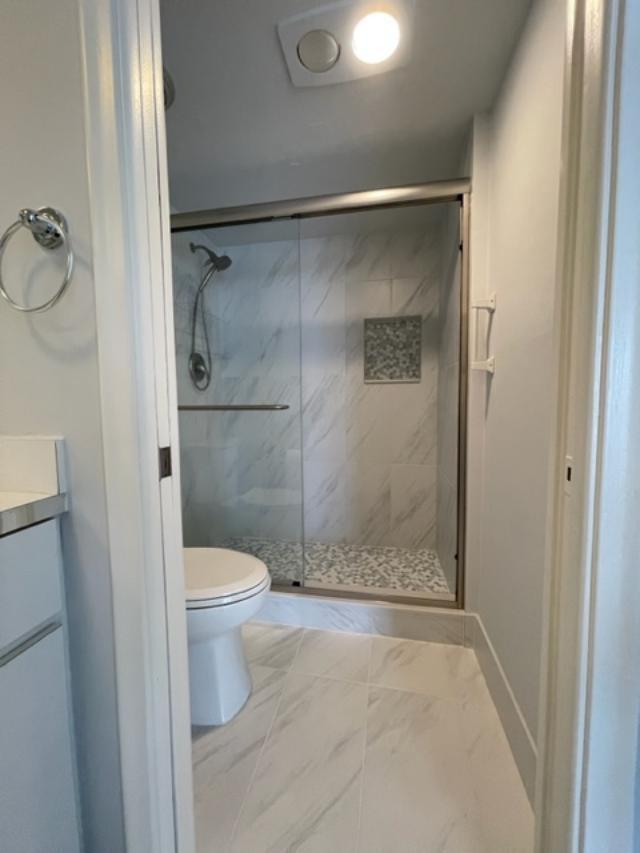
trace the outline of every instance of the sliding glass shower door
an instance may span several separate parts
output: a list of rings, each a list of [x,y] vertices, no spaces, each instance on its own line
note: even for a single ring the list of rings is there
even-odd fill
[[[460,260],[459,203],[351,212],[301,220],[303,443],[305,555],[305,586],[320,591],[408,599],[455,601],[458,545],[458,461],[460,361]]]
[[[392,600],[455,603],[458,593],[463,468],[460,400],[464,396],[465,328],[460,202],[454,201],[268,221],[173,234],[173,249],[184,530],[186,546],[221,546],[252,553],[265,561],[277,586]]]
[[[290,221],[173,234],[173,258],[184,531],[185,546],[222,546],[255,554],[269,566],[274,584],[302,585],[303,573],[300,338],[300,277],[298,223]],[[215,263],[217,267],[197,298],[204,278]],[[191,243],[205,247],[192,252]],[[217,264],[215,256],[230,259]]]

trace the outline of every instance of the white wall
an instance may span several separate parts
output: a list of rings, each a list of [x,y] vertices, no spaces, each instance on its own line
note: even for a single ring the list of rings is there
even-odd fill
[[[109,555],[107,551],[92,263],[90,215],[83,120],[83,88],[78,10],[75,0],[63,0],[53,5],[42,0],[22,0],[0,6],[0,101],[3,111],[0,134],[2,157],[2,193],[0,197],[0,229],[7,227],[22,206],[53,205],[67,216],[76,253],[76,271],[68,293],[51,312],[26,317],[10,311],[5,303],[0,304],[0,432],[55,434],[66,437],[72,506],[62,525],[70,635],[73,698],[79,761],[80,792],[86,849],[95,853],[116,853],[124,849],[116,708]],[[12,239],[2,271],[16,296],[37,299],[60,277],[60,263],[41,250],[25,232]]]
[[[537,727],[543,593],[553,381],[552,344],[559,186],[565,4],[556,0],[537,0],[532,10],[493,113],[475,122],[473,161],[472,297],[497,292],[497,308],[490,334],[490,350],[496,360],[496,372],[492,380],[474,372],[471,377],[470,410],[468,609],[478,613],[531,734],[535,737]],[[481,320],[482,346],[486,328]]]

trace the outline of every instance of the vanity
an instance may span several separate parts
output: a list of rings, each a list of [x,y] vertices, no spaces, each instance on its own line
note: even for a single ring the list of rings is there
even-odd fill
[[[63,584],[63,567],[59,518],[67,509],[67,488],[64,471],[64,442],[57,438],[0,436],[0,762],[1,766],[0,835],[3,850],[30,853],[77,853],[80,849],[78,811]]]

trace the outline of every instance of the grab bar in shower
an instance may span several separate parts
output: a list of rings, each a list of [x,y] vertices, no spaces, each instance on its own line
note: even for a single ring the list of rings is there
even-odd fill
[[[261,403],[259,404],[239,404],[181,405],[177,406],[179,411],[281,411],[290,409],[289,404],[267,403]]]

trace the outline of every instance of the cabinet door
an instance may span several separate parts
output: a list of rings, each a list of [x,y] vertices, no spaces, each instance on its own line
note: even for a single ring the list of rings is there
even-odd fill
[[[68,701],[66,686],[66,671],[63,630],[59,628],[0,667],[0,848],[7,853],[77,853],[79,846]]]
[[[61,567],[62,562],[58,521],[52,520],[0,538],[0,657],[3,653],[3,648],[22,641],[46,622],[53,620],[62,611]]]

